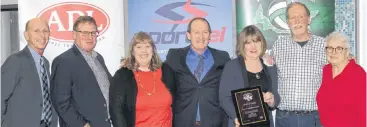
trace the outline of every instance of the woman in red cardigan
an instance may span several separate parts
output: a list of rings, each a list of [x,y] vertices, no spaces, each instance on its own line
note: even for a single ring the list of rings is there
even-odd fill
[[[330,64],[326,65],[323,69],[323,75],[322,84],[317,94],[317,101],[321,124],[325,127],[366,127],[366,73],[364,69],[356,63],[354,59],[349,59],[350,48],[349,41],[348,37],[342,34],[337,32],[333,32],[328,36],[326,40],[327,44],[326,45],[327,59]]]

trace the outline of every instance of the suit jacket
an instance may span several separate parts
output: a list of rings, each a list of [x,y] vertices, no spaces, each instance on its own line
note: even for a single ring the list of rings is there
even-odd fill
[[[134,76],[133,71],[123,67],[117,71],[112,79],[110,90],[110,109],[111,119],[114,127],[135,127],[135,119],[136,111],[135,113],[137,96],[138,89],[135,77]],[[166,64],[162,64],[162,81],[165,85],[171,94],[174,95],[175,87],[174,71]],[[175,99],[172,97],[173,101]]]
[[[225,111],[229,118],[228,127],[233,127],[234,125],[234,119],[237,118],[235,111],[235,107],[232,99],[231,92],[233,90],[250,87],[247,72],[246,66],[245,66],[243,57],[239,55],[239,57],[230,61],[225,65],[223,73],[221,79],[220,83],[219,96],[221,106]],[[274,100],[275,104],[274,108],[278,105],[280,101],[280,97],[277,90],[278,86],[277,71],[275,66],[271,67],[265,65],[262,60],[261,60],[266,77],[270,84],[271,82],[269,92],[272,92],[274,96]],[[268,113],[271,127],[274,127],[272,114],[270,110],[268,110],[269,112]]]
[[[219,127],[223,124],[226,117],[224,111],[220,108],[218,96],[219,83],[223,68],[225,63],[230,60],[228,52],[218,50],[208,47],[214,59],[214,63],[212,67],[203,78],[199,84],[195,77],[189,69],[186,63],[186,56],[191,46],[188,47],[176,49],[170,49],[165,62],[170,65],[175,72],[176,76],[177,89],[173,108],[174,112],[174,127],[191,127],[195,125],[198,103],[199,101],[200,105],[200,121],[202,127]]]
[[[78,48],[74,44],[74,46],[60,55],[55,58],[52,64],[51,89],[52,97],[52,101],[57,112],[60,117],[60,127],[83,127],[87,122],[92,127],[110,127],[111,125],[108,116],[106,100],[104,98],[94,74],[92,70],[81,53]],[[98,53],[97,58],[105,70],[110,80],[111,76],[106,67],[102,56]]]
[[[43,100],[40,80],[38,72],[34,60],[30,51],[27,45],[24,49],[8,57],[7,59],[1,67],[1,115],[2,119],[1,124],[2,127],[26,127],[30,126],[35,127],[40,126],[42,111],[42,104]],[[52,107],[52,120],[51,127],[57,127],[57,115],[54,109]],[[49,69],[49,62],[45,58],[45,66],[48,77],[50,77]]]

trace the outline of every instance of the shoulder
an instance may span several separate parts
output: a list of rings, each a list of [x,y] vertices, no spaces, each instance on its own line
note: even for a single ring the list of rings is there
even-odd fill
[[[277,48],[275,47],[281,47],[283,45],[288,44],[286,43],[292,41],[292,39],[290,35],[281,35],[279,36],[278,37],[276,41],[275,41],[273,45],[273,49],[276,50]]]
[[[315,35],[311,35],[314,40],[325,40],[325,38],[320,36]]]
[[[15,67],[21,65],[23,63],[25,63],[21,61],[27,56],[21,52],[17,52],[17,53],[12,54],[6,59],[1,67],[2,71],[4,69],[6,69],[10,67]]]
[[[221,50],[209,47],[210,50],[213,56],[215,57],[228,57],[229,59],[229,55],[228,52]],[[216,56],[213,55],[218,55]]]
[[[25,56],[27,55],[22,52],[18,52],[13,54],[12,54],[5,60],[8,61],[17,61],[22,60],[20,59],[27,57]]]
[[[57,59],[67,59],[72,57],[73,55],[73,51],[70,49],[69,49],[65,51],[56,57],[54,58]]]
[[[181,50],[183,50],[183,48],[171,48],[170,50],[169,48],[168,54],[175,54],[179,52]]]
[[[278,39],[276,41],[276,42],[281,43],[282,42],[291,41],[292,39],[291,35],[282,35],[278,36]]]
[[[321,45],[325,45],[326,43],[326,41],[324,37],[319,36],[315,35],[311,35],[312,39],[311,41],[314,43],[321,44]]]
[[[68,63],[73,62],[74,57],[75,55],[72,49],[69,49],[67,50],[56,57],[54,59],[52,63]]]
[[[237,69],[239,65],[239,64],[238,60],[239,62],[239,58],[235,58],[235,59],[230,60],[225,64],[224,69],[229,70],[239,70]]]
[[[114,77],[116,76],[120,76],[124,75],[125,76],[129,75],[133,75],[133,71],[129,69],[126,67],[121,67],[121,68],[117,70]]]
[[[179,60],[184,54],[183,55],[184,51],[183,52],[184,48],[171,48],[170,50],[169,48],[168,55],[167,53],[165,62],[166,63],[173,67],[174,66],[179,64]]]
[[[358,64],[354,64],[353,71],[354,72],[358,75],[362,76],[362,77],[366,78],[366,72],[363,67]]]
[[[96,52],[97,56],[98,59],[102,59],[103,60],[104,59],[102,55],[100,53]]]

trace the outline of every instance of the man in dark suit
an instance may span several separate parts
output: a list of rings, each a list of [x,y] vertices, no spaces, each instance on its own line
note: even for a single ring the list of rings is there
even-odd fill
[[[51,87],[52,93],[52,101],[60,117],[60,127],[110,127],[111,125],[108,112],[108,95],[111,76],[106,67],[103,58],[100,54],[93,50],[96,45],[97,40],[96,39],[98,35],[97,26],[95,20],[89,16],[80,16],[75,22],[73,26],[73,36],[75,45],[71,48],[55,58],[52,64],[52,74],[51,83],[54,85]]]
[[[218,127],[227,125],[224,111],[220,108],[218,96],[218,92],[220,79],[224,65],[229,59],[229,53],[208,47],[208,42],[209,44],[211,30],[210,25],[205,18],[195,18],[188,24],[187,39],[191,41],[191,45],[184,48],[174,49],[170,49],[165,62],[169,64],[173,68],[176,73],[177,84],[178,82],[176,97],[173,105],[174,121],[174,127],[191,127],[195,126],[208,127]]]
[[[49,63],[47,59],[43,57],[43,53],[48,43],[50,32],[47,21],[37,18],[27,21],[24,33],[24,37],[28,44],[24,49],[8,57],[4,64],[1,67],[1,127],[8,127],[57,127],[57,115],[52,106],[50,98],[49,81],[50,74],[49,71]]]

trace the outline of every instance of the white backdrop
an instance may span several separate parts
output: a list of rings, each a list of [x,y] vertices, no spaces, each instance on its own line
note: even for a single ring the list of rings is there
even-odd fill
[[[120,65],[120,60],[124,55],[124,25],[123,0],[110,0],[107,2],[102,0],[98,1],[84,0],[73,1],[67,0],[37,0],[37,2],[30,0],[18,0],[19,18],[19,28],[20,32],[19,36],[20,40],[20,50],[24,48],[27,44],[23,36],[23,32],[27,21],[32,18],[39,17],[48,20],[51,32],[51,35],[49,43],[43,55],[51,62],[57,56],[68,49],[73,45],[72,34],[72,30],[73,22],[81,15],[87,15],[92,16],[96,19],[97,25],[101,35],[97,38],[98,42],[95,50],[103,56],[107,67],[110,73],[113,75]]]

